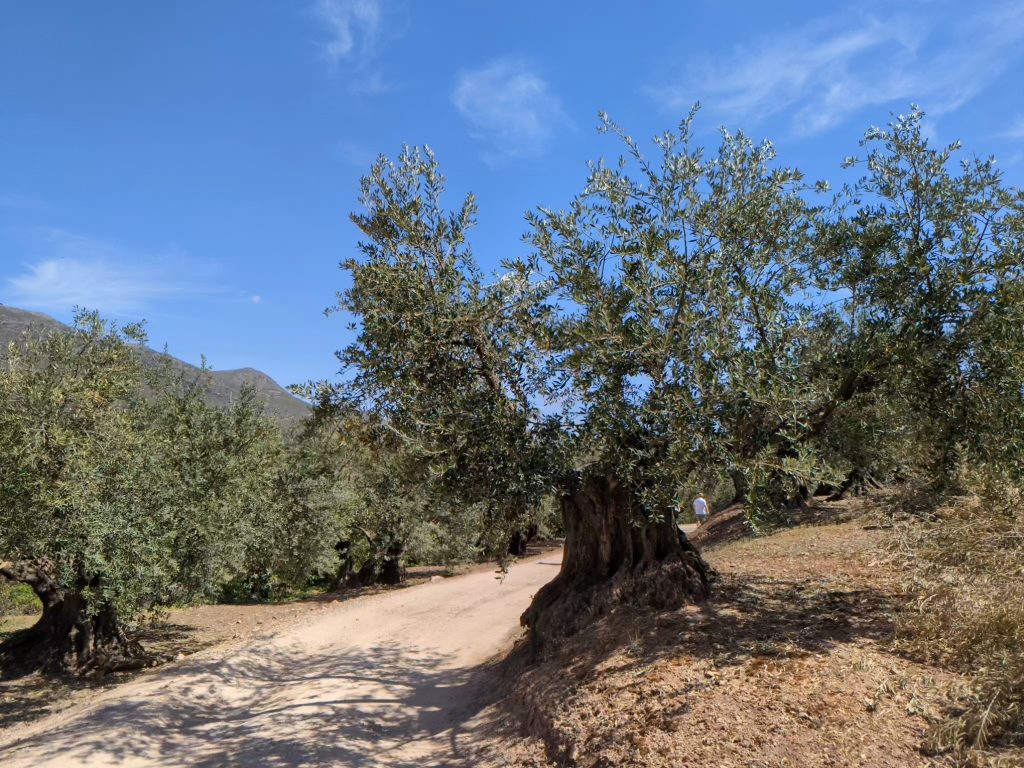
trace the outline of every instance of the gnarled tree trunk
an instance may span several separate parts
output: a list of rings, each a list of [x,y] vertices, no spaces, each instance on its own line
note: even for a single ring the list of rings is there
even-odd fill
[[[845,498],[851,493],[856,496],[863,495],[867,492],[868,485],[875,488],[879,488],[882,486],[869,475],[859,469],[854,469],[848,475],[841,484],[827,499],[827,501],[839,501]]]
[[[535,523],[530,525],[524,530],[517,530],[513,532],[510,538],[507,554],[516,557],[521,557],[527,554],[528,546],[531,541],[536,538],[539,532],[539,526]]]
[[[361,567],[356,575],[355,580],[358,584],[365,586],[378,585],[396,585],[404,582],[406,577],[406,570],[404,556],[404,544],[400,542],[392,542],[383,552],[375,551],[371,556]]]
[[[80,674],[98,673],[141,668],[146,662],[141,647],[128,639],[120,624],[115,610],[109,605],[94,608],[89,605],[83,590],[76,591],[62,588],[52,576],[44,563],[4,563],[0,568],[0,575],[29,585],[40,599],[44,611],[36,624],[14,635],[0,645],[0,662],[4,669],[39,669]]]
[[[520,621],[531,629],[535,643],[542,644],[548,637],[571,634],[618,603],[641,603],[660,608],[669,608],[708,597],[713,572],[679,528],[669,509],[661,522],[634,525],[634,505],[629,491],[610,477],[592,476],[584,479],[577,489],[562,498],[562,507],[566,537],[562,567],[558,576],[539,591]]]
[[[734,486],[733,504],[748,502],[749,484],[746,475],[741,469],[733,467],[728,470],[728,474]]]
[[[354,560],[352,552],[352,541],[349,539],[338,540],[334,547],[339,557],[339,565],[335,579],[334,589],[339,590],[347,586],[352,576],[354,569]]]

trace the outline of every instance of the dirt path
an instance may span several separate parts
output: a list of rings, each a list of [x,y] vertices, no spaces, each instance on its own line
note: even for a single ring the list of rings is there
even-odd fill
[[[393,766],[455,766],[466,764],[467,723],[498,696],[486,662],[504,650],[519,632],[518,618],[537,589],[556,575],[560,559],[557,551],[519,562],[502,582],[492,572],[479,572],[332,606],[292,628],[235,648],[215,648],[106,693],[79,714],[53,716],[0,734],[0,764],[6,768],[100,766]]]

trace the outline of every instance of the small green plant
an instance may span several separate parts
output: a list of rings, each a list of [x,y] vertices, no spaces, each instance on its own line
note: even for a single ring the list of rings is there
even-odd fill
[[[30,615],[38,613],[41,609],[41,604],[31,588],[23,584],[0,581],[0,617],[7,615]]]

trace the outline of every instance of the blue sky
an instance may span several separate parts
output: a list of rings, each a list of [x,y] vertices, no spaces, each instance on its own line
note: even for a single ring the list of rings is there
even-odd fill
[[[613,139],[595,134],[596,112],[602,108],[638,138],[672,127],[696,100],[703,103],[697,132],[713,146],[719,124],[773,139],[783,161],[835,182],[844,178],[838,166],[867,127],[919,102],[928,113],[927,131],[938,142],[962,139],[969,153],[996,154],[1011,184],[1024,181],[1024,3],[1004,0],[971,4],[935,1],[827,3],[644,2],[640,3],[354,0],[83,3],[67,0],[6,5],[0,39],[0,302],[68,317],[75,303],[123,320],[147,319],[152,344],[195,363],[204,352],[214,368],[258,367],[285,384],[331,376],[337,369],[332,353],[348,339],[343,317],[322,315],[346,280],[336,263],[354,253],[355,230],[346,217],[355,204],[359,178],[377,153],[395,154],[403,143],[432,145],[449,179],[452,205],[470,188],[479,198],[480,222],[473,246],[485,267],[522,251],[523,211],[538,205],[561,206],[580,189],[588,159],[619,154]]]

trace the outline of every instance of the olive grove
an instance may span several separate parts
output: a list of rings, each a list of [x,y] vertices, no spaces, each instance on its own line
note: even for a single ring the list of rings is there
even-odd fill
[[[566,546],[563,568],[522,617],[537,637],[572,628],[618,599],[643,600],[662,606],[707,595],[712,574],[675,525],[672,498],[679,485],[694,476],[730,477],[753,525],[772,522],[815,492],[845,493],[860,484],[922,475],[938,487],[954,481],[956,462],[967,455],[1019,462],[1022,406],[1022,197],[1004,184],[992,160],[953,161],[958,147],[931,148],[923,137],[919,110],[865,135],[863,154],[844,163],[863,175],[837,191],[779,163],[772,145],[724,131],[717,151],[706,152],[693,141],[693,115],[655,140],[653,158],[605,116],[600,129],[618,137],[624,152],[615,163],[592,162],[582,192],[563,209],[539,208],[527,215],[526,256],[505,259],[493,277],[480,270],[467,237],[478,213],[472,195],[448,210],[439,163],[428,149],[406,148],[396,160],[380,157],[362,183],[361,210],[351,217],[363,235],[360,256],[342,262],[352,284],[338,295],[338,308],[355,318],[358,338],[338,354],[349,380],[345,396],[387,430],[423,467],[421,481],[445,498],[486,508],[486,526],[514,531],[549,492],[561,498]]]
[[[30,585],[43,606],[39,623],[0,644],[0,662],[17,667],[28,665],[84,673],[139,667],[149,659],[127,631],[138,618],[163,606],[214,598],[231,580],[242,580],[255,591],[264,586],[267,573],[304,576],[322,554],[325,523],[283,488],[299,488],[288,472],[296,463],[275,424],[265,417],[252,392],[244,391],[236,404],[221,410],[203,400],[204,379],[171,379],[166,370],[144,370],[136,348],[145,338],[138,326],[115,327],[93,312],[80,312],[71,331],[48,331],[10,345],[0,375],[0,509],[0,577]]]
[[[851,180],[835,189],[779,162],[772,144],[724,130],[714,151],[694,139],[694,113],[654,140],[651,155],[605,115],[599,129],[616,140],[622,157],[590,164],[580,193],[561,208],[540,207],[526,214],[525,244],[491,275],[480,268],[469,239],[478,212],[472,195],[447,208],[444,177],[431,150],[407,148],[394,160],[380,156],[362,182],[359,253],[341,264],[351,279],[333,308],[350,316],[356,336],[339,354],[341,379],[299,388],[313,408],[298,433],[285,433],[249,391],[224,409],[206,403],[203,377],[178,377],[140,362],[141,327],[117,327],[92,312],[79,312],[72,330],[39,333],[7,348],[0,378],[0,578],[29,585],[43,604],[40,622],[0,643],[0,664],[86,672],[130,668],[150,661],[128,630],[160,608],[201,600],[275,597],[295,587],[400,582],[410,562],[449,563],[522,554],[528,536],[547,524],[554,499],[566,545],[562,568],[522,616],[537,642],[575,629],[622,600],[665,607],[708,597],[714,575],[677,525],[674,500],[682,487],[730,488],[754,528],[776,524],[816,493],[838,497],[876,483],[911,482],[945,496],[962,491],[963,477],[985,475],[1020,488],[1024,466],[1024,196],[1004,183],[993,159],[960,158],[958,146],[930,147],[917,109],[867,133],[858,153],[844,163]]]

